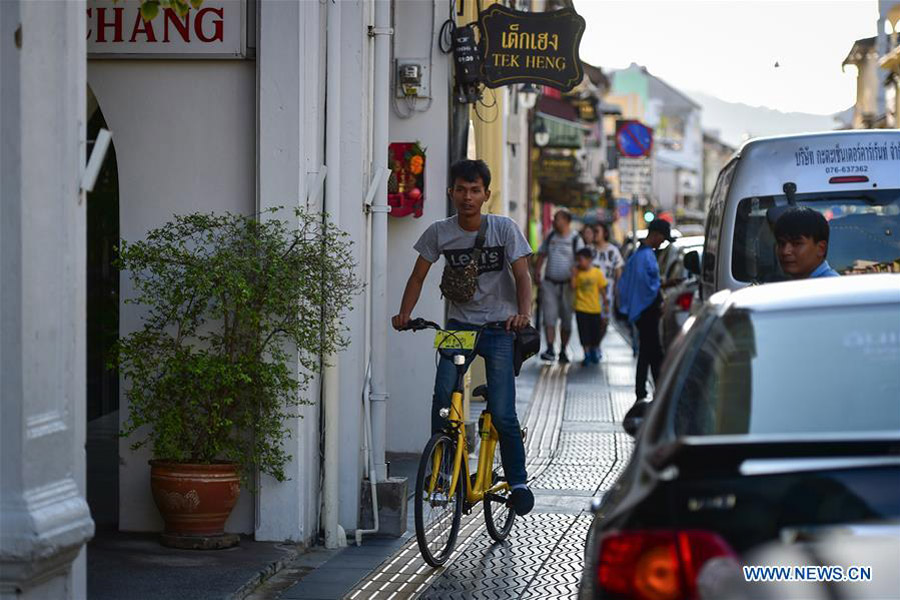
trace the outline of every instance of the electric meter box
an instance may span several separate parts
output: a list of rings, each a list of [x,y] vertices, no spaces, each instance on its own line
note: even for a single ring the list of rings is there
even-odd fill
[[[422,58],[412,58],[410,59],[396,59],[395,92],[397,98],[430,98],[428,59]]]

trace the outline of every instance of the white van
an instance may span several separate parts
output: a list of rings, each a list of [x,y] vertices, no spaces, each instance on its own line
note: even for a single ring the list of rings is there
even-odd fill
[[[705,243],[701,265],[697,255],[685,260],[688,267],[701,272],[701,297],[708,298],[716,291],[787,279],[777,260],[772,223],[782,208],[792,204],[810,207],[821,212],[829,222],[830,232],[827,260],[841,275],[868,272],[900,272],[900,129],[888,130],[851,130],[753,139],[744,144],[720,173],[711,200],[705,226]]]

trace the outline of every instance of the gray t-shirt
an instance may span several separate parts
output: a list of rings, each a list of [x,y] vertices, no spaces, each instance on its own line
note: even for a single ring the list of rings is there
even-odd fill
[[[510,217],[495,215],[482,215],[487,221],[485,240],[480,259],[478,281],[473,298],[465,303],[450,302],[448,318],[475,325],[504,320],[518,313],[516,287],[510,264],[520,258],[531,254],[531,249],[522,233]],[[447,264],[454,266],[465,266],[469,261],[478,231],[465,231],[459,226],[457,215],[435,222],[424,232],[414,247],[424,259],[433,264],[443,255]]]
[[[583,247],[584,243],[578,232],[571,230],[565,237],[554,230],[544,241],[538,252],[541,255],[546,256],[545,279],[556,282],[567,282],[571,279],[571,275],[575,262],[574,252]]]

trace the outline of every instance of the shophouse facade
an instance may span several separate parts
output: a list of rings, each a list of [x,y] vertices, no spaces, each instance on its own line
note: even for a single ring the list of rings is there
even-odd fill
[[[679,208],[694,209],[700,208],[702,203],[703,148],[700,106],[685,94],[649,72],[645,67],[633,64],[627,68],[611,73],[612,87],[606,102],[619,106],[625,119],[637,119],[654,129],[653,164],[653,193],[652,204],[655,209],[663,211],[674,211]]]
[[[882,30],[885,36],[885,41],[882,54],[879,60],[880,67],[885,71],[884,84],[885,110],[885,126],[891,128],[900,128],[900,2],[882,0],[880,4]]]
[[[737,150],[722,141],[717,130],[708,130],[703,132],[703,185],[701,210],[706,213],[708,206],[719,174]]]
[[[309,403],[290,424],[288,480],[280,483],[263,475],[255,492],[245,489],[225,529],[264,540],[288,540],[336,545],[360,526],[361,484],[368,473],[369,456],[363,454],[364,396],[371,400],[374,462],[378,481],[387,481],[386,452],[418,452],[427,440],[434,362],[429,337],[389,331],[388,319],[396,309],[414,259],[413,244],[430,223],[448,215],[447,169],[452,157],[452,59],[438,44],[438,31],[448,18],[475,20],[473,15],[456,15],[450,0],[428,3],[381,0],[307,1],[207,0],[183,18],[164,9],[149,23],[138,18],[133,0],[47,3],[14,0],[2,3],[3,139],[15,141],[3,152],[2,255],[5,277],[2,293],[3,335],[3,597],[85,597],[84,545],[96,525],[126,531],[158,531],[163,525],[149,493],[149,453],[116,436],[128,416],[127,381],[105,371],[100,358],[111,343],[141,326],[142,308],[125,302],[134,294],[128,274],[115,271],[112,252],[118,239],[136,241],[177,214],[229,211],[248,215],[274,207],[324,209],[351,238],[363,288],[343,320],[352,340],[305,392]],[[502,87],[495,91],[501,116],[496,125],[472,123],[475,155],[489,155],[497,189],[491,211],[510,214],[510,188],[527,166],[524,153],[514,154],[506,137],[511,93]],[[426,150],[420,216],[387,216],[388,144],[414,142]],[[401,58],[420,65],[430,89],[411,101],[396,98],[394,66]],[[92,192],[81,189],[83,166],[101,129],[112,131],[112,143]],[[423,291],[416,314],[440,322],[444,308],[435,277]],[[112,320],[112,340],[105,336],[101,321]],[[50,173],[35,167],[53,156]]]
[[[898,91],[900,87],[900,31],[900,3],[895,0],[878,0],[878,15],[873,36],[855,40],[842,64],[842,70],[852,66],[856,71],[857,85],[856,100],[843,127],[852,129],[873,128],[895,128],[900,126],[900,103]]]

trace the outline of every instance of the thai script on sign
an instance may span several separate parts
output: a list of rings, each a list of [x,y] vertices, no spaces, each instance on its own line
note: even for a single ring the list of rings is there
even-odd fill
[[[520,32],[520,25],[517,23],[509,26],[507,31],[502,32],[501,43],[503,49],[535,49],[543,51],[551,47],[557,51],[559,38],[557,34],[526,32]]]
[[[482,79],[486,86],[494,88],[515,83],[528,83],[551,86],[567,92],[581,82],[583,75],[578,51],[585,24],[584,20],[571,8],[548,12],[527,12],[515,10],[499,4],[494,4],[479,14],[484,53],[482,64]]]
[[[900,142],[870,142],[866,144],[859,142],[855,145],[845,146],[837,144],[832,147],[813,150],[807,146],[800,147],[795,153],[796,166],[829,165],[839,163],[885,161],[900,161]]]

